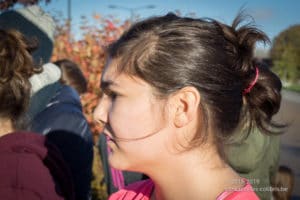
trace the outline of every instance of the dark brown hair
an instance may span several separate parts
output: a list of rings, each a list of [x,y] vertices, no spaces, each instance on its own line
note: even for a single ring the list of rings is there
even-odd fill
[[[253,54],[256,42],[269,42],[268,37],[250,23],[242,24],[248,18],[241,13],[236,17],[231,26],[226,25],[218,21],[206,18],[198,19],[177,16],[171,13],[161,17],[153,17],[135,24],[121,36],[119,40],[110,45],[108,49],[109,56],[113,59],[118,59],[118,71],[127,73],[141,78],[147,82],[157,91],[160,96],[166,96],[186,86],[192,86],[198,89],[201,95],[200,111],[202,112],[204,128],[209,126],[215,130],[217,144],[222,143],[231,136],[242,119],[247,118],[250,128],[255,125],[265,133],[273,133],[277,125],[271,121],[273,115],[279,111],[281,96],[281,83],[278,77],[267,68],[258,66],[254,63]],[[257,83],[248,94],[243,95],[243,91],[254,79],[256,66],[260,71]],[[199,137],[207,138],[200,130],[191,146],[199,145]]]
[[[77,64],[67,59],[62,59],[55,62],[53,63],[60,67],[62,74],[60,81],[62,83],[68,85],[72,87],[80,94],[82,94],[86,92],[87,90],[87,82],[81,70]]]
[[[7,118],[12,120],[14,128],[18,128],[17,126],[22,118],[28,106],[29,102],[31,85],[29,81],[30,76],[37,72],[40,72],[40,68],[35,68],[30,53],[35,47],[30,45],[29,41],[24,38],[22,34],[14,30],[0,30],[0,118]]]

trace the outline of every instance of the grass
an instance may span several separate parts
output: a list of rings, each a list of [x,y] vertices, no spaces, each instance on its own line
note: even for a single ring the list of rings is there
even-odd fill
[[[285,89],[296,92],[299,92],[300,94],[300,85],[298,84],[291,84],[293,85],[286,86]]]

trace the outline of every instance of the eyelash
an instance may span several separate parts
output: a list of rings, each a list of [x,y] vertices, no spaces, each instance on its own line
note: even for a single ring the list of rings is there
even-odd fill
[[[104,90],[103,93],[111,99],[115,99],[118,95],[116,92],[109,90]]]

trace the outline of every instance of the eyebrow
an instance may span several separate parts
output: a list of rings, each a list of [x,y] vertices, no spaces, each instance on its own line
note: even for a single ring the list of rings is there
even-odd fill
[[[101,81],[100,83],[100,87],[102,90],[106,90],[107,89],[112,85],[118,86],[119,85],[111,80],[106,80],[108,81]]]

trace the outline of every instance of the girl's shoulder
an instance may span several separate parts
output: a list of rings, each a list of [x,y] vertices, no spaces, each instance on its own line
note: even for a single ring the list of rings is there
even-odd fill
[[[251,185],[247,179],[244,179],[246,184],[245,185],[244,187],[236,190],[229,190],[224,192],[217,197],[217,200],[245,200],[243,199],[252,200],[259,200],[259,198],[254,191]]]
[[[109,198],[109,200],[120,200],[118,199],[127,200],[149,200],[151,196],[151,194],[153,190],[154,185],[152,181],[149,179],[145,180],[144,180],[133,183],[120,190],[115,193],[112,194]]]

